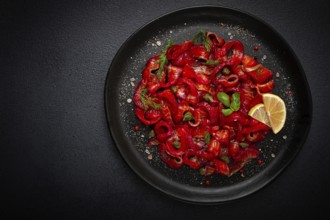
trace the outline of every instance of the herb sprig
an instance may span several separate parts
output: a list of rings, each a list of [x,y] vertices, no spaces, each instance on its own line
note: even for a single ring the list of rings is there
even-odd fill
[[[170,41],[169,39],[167,44],[162,51],[162,52],[159,57],[158,61],[159,65],[159,68],[157,72],[158,79],[161,79],[161,76],[164,69],[165,64],[168,62],[166,55],[168,48],[172,46],[175,43],[171,40]]]
[[[140,94],[140,99],[142,104],[144,108],[144,110],[147,110],[149,106],[154,109],[156,109],[156,110],[161,108],[161,104],[159,104],[155,102],[158,99],[147,96],[148,89],[146,88],[148,87],[144,87],[143,89],[142,87],[142,90]]]
[[[203,44],[207,51],[208,52],[210,52],[211,48],[211,44],[210,41],[207,40],[207,36],[205,31],[202,28],[199,32],[194,35],[193,40],[194,44],[197,45],[201,43],[202,44]]]

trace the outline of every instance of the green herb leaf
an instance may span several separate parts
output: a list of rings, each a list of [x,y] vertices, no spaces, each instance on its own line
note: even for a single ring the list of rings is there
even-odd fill
[[[204,138],[206,144],[209,145],[211,138],[210,133],[208,132],[206,132]]]
[[[206,173],[206,168],[204,167],[200,168],[199,171],[200,175],[205,175]]]
[[[204,100],[208,102],[213,102],[214,101],[212,95],[211,95],[208,93],[206,93],[203,97]]]
[[[228,67],[225,67],[222,69],[222,73],[226,75],[229,75],[231,73]]]
[[[227,164],[229,164],[230,160],[230,158],[228,156],[224,155],[222,155],[220,159],[226,163]]]
[[[147,87],[143,87],[141,90],[140,97],[141,102],[144,108],[144,110],[147,110],[149,106],[156,110],[161,108],[161,104],[156,103],[155,101],[157,100],[156,98],[148,97],[147,94],[148,90]]]
[[[159,70],[158,68],[157,75],[160,80],[161,79],[161,75],[163,71],[164,67],[167,62],[166,53],[169,47],[170,47],[175,43],[171,40],[168,40],[168,42],[166,46],[164,48],[162,52],[159,57],[158,61],[159,65]]]
[[[192,113],[190,112],[186,112],[183,117],[183,122],[194,120],[194,117]]]
[[[206,32],[202,29],[194,35],[193,40],[193,41],[195,45],[199,44],[199,43],[204,41],[206,38]]]
[[[238,111],[240,107],[240,93],[236,92],[232,95],[232,100],[230,106],[230,108],[234,111]]]
[[[156,103],[156,102],[154,101],[158,99],[154,98],[149,97],[147,100],[147,104],[153,108],[153,109],[157,110],[161,108],[161,104]]]
[[[228,116],[232,114],[233,112],[234,111],[230,108],[226,108],[228,109],[222,109],[222,113],[226,116]]]
[[[202,44],[203,44],[207,51],[208,53],[211,49],[211,43],[207,40],[206,33],[202,28],[199,32],[194,35],[193,40],[194,44],[197,45],[201,43]]]
[[[225,105],[226,107],[230,107],[230,101],[229,97],[226,93],[222,92],[219,92],[217,95],[217,97],[221,103]]]
[[[147,105],[147,99],[146,95],[148,91],[147,87],[143,87],[140,94],[140,98],[142,105],[143,103],[144,110],[147,110],[148,106]]]
[[[177,91],[177,86],[171,86],[170,90],[174,93],[178,92]]]
[[[239,145],[243,148],[245,148],[249,146],[249,144],[245,142],[240,142]]]
[[[206,48],[207,52],[210,52],[211,48],[211,46],[210,42],[206,39],[205,40],[203,43],[205,48]]]
[[[149,138],[154,138],[156,136],[154,130],[151,130],[148,135],[149,135]]]
[[[181,143],[179,141],[175,141],[174,140],[173,145],[176,149],[179,149],[181,147]]]
[[[207,59],[206,64],[209,65],[215,66],[219,64],[219,61],[217,60],[208,60]]]

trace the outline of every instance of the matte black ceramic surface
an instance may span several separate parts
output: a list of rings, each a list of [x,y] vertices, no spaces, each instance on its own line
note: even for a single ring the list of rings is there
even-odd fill
[[[187,202],[208,203],[223,202],[243,197],[260,189],[276,177],[295,157],[303,145],[308,134],[312,115],[312,102],[308,84],[303,70],[293,51],[283,38],[270,26],[256,17],[243,12],[227,8],[206,6],[183,9],[163,16],[155,20],[136,31],[121,47],[113,60],[109,70],[105,88],[105,101],[108,124],[113,138],[119,151],[124,159],[137,174],[148,183],[166,194]],[[148,58],[160,52],[169,39],[181,44],[185,39],[190,39],[201,29],[217,33],[227,41],[232,39],[242,41],[245,47],[245,53],[257,58],[259,62],[271,69],[274,73],[275,88],[273,92],[284,99],[287,109],[287,119],[284,129],[276,135],[270,133],[264,141],[259,144],[261,165],[254,159],[244,168],[244,173],[238,173],[229,178],[218,175],[214,175],[207,177],[200,176],[199,172],[185,167],[176,171],[167,167],[158,157],[156,148],[146,146],[149,128],[141,124],[133,113],[134,105],[131,101],[136,86],[141,77],[141,72]],[[140,127],[139,132],[133,129],[136,124]],[[253,50],[255,44],[259,47],[258,51]],[[211,185],[206,185],[204,181],[209,181]]]

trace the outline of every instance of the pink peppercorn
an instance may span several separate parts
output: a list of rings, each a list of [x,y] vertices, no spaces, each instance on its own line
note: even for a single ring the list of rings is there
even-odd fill
[[[255,45],[254,48],[255,51],[258,51],[259,49],[258,45]]]

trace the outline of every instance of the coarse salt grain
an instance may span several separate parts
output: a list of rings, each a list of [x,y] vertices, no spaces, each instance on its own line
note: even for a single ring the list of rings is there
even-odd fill
[[[131,86],[134,87],[135,86],[134,82],[131,82]]]
[[[275,158],[275,154],[273,153],[272,152],[271,157]]]
[[[161,46],[161,41],[158,41],[156,42],[157,46]]]
[[[287,136],[285,135],[284,134],[283,139],[287,139]]]
[[[152,156],[154,155],[150,154],[146,157],[150,160],[154,157]]]
[[[127,103],[131,103],[132,101],[132,99],[128,98],[127,101]]]
[[[276,72],[276,76],[277,78],[280,77],[280,73],[278,72]]]

